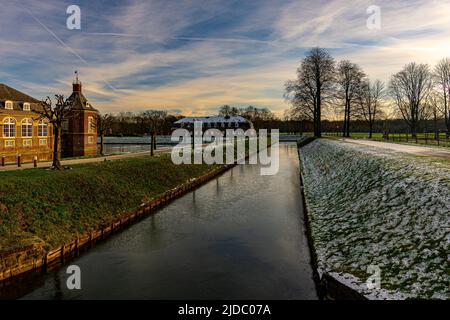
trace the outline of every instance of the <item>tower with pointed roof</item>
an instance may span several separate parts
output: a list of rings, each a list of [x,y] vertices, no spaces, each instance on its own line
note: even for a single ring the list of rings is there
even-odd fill
[[[72,157],[93,155],[97,155],[97,132],[96,123],[97,125],[98,112],[88,101],[82,92],[82,84],[78,77],[78,73],[75,71],[75,78],[73,82],[73,91],[71,95],[68,99],[71,103],[70,116],[64,125],[62,139],[62,152],[65,157]]]

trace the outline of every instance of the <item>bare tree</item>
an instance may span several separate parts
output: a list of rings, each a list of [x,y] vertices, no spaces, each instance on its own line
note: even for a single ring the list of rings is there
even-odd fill
[[[297,70],[297,79],[293,81],[288,81],[285,86],[285,97],[291,104],[292,108],[297,109],[299,114],[313,118],[314,134],[317,137],[321,137],[321,128],[322,106],[328,102],[332,95],[334,76],[335,62],[331,55],[323,49],[319,48],[314,48],[309,51],[307,55],[302,61],[300,66]]]
[[[142,116],[146,124],[149,125],[150,132],[151,136],[151,153],[152,157],[154,155],[154,151],[156,148],[156,136],[159,132],[164,123],[167,116],[167,111],[159,110],[150,110],[143,112]]]
[[[63,126],[64,122],[72,116],[71,109],[72,102],[67,99],[65,99],[63,95],[55,95],[55,105],[52,101],[49,96],[41,102],[42,110],[37,111],[40,119],[47,119],[52,126],[53,130],[54,143],[53,152],[53,161],[52,166],[56,169],[60,170],[63,169],[60,161],[61,157],[61,138]]]
[[[289,80],[285,84],[285,97],[289,102],[291,106],[289,113],[290,117],[299,120],[305,120],[314,122],[315,116],[315,102],[311,95],[306,86],[301,85],[298,81]]]
[[[101,140],[100,149],[100,153],[103,157],[104,153],[104,140],[105,134],[107,134],[111,129],[111,128],[114,118],[111,114],[105,114],[103,115],[99,115],[97,119],[97,131],[100,136]]]
[[[239,112],[238,108],[234,107],[230,107],[229,105],[224,105],[219,108],[219,115],[226,116],[235,116],[239,114]]]
[[[352,112],[352,103],[356,100],[361,89],[362,83],[365,75],[361,68],[357,64],[353,63],[348,60],[342,60],[338,65],[336,71],[337,96],[338,100],[342,101],[344,108],[344,114],[343,137],[350,137],[350,125]]]
[[[429,119],[433,119],[433,124],[435,135],[435,139],[437,140],[439,139],[439,135],[438,120],[440,116],[441,107],[444,105],[443,99],[444,101],[445,97],[440,93],[442,92],[435,90],[431,90],[426,103],[427,106],[424,113],[424,117],[423,118],[427,120]]]
[[[373,134],[373,129],[375,121],[383,116],[383,111],[381,108],[382,104],[385,94],[385,86],[383,82],[379,80],[372,82],[369,80],[367,80],[362,83],[357,99],[357,104],[356,113],[361,117],[368,123],[369,127],[369,138],[372,138]]]
[[[440,110],[444,116],[445,125],[446,125],[447,132],[450,132],[450,105],[449,107],[450,101],[450,58],[447,57],[440,60],[434,69],[434,79],[439,91],[442,93],[442,106],[437,106],[438,110]]]
[[[428,65],[424,64],[417,64],[413,62],[405,66],[403,70],[393,75],[390,82],[390,92],[394,100],[394,103],[405,121],[409,127],[413,138],[417,139],[417,133],[419,126],[420,119],[422,118],[426,107],[426,101],[432,87],[432,76]]]

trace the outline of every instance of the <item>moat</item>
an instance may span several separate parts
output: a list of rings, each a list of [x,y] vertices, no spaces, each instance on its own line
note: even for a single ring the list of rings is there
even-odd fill
[[[260,165],[239,165],[196,190],[176,200],[152,216],[99,244],[68,264],[80,266],[81,272],[81,290],[68,290],[66,286],[67,277],[66,266],[45,275],[30,288],[23,298],[28,299],[237,299],[317,299],[304,227],[299,178],[299,165],[296,145],[281,143],[280,148],[280,171],[274,176],[260,176]]]

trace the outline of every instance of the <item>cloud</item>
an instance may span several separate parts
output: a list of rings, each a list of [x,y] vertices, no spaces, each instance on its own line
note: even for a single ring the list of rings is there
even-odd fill
[[[360,64],[369,76],[386,81],[407,62],[414,61],[433,64],[440,58],[449,54],[450,24],[450,3],[446,1],[368,1],[364,0],[346,1],[286,1],[276,2],[265,0],[254,2],[222,1],[113,1],[107,2],[79,1],[82,14],[82,30],[69,30],[65,27],[66,9],[70,2],[51,0],[39,3],[29,0],[18,6],[12,1],[4,4],[0,13],[0,28],[2,35],[0,42],[0,76],[2,80],[39,98],[59,92],[69,94],[74,69],[79,71],[85,92],[91,103],[105,113],[160,108],[181,111],[186,114],[210,114],[221,104],[267,106],[280,115],[287,106],[283,98],[283,85],[286,80],[295,77],[295,70],[305,51],[314,46],[327,47],[337,59],[348,58]],[[374,4],[381,7],[381,30],[366,29],[367,7]]]

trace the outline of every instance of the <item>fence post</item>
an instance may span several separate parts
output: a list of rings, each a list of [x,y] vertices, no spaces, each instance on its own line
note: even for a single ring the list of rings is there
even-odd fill
[[[43,260],[43,263],[42,268],[43,272],[46,272],[47,268],[48,258],[48,252],[45,252]]]
[[[5,164],[5,156],[2,156],[2,165],[4,168]]]
[[[77,257],[79,254],[79,238],[78,235],[75,241],[75,251]]]
[[[34,156],[33,160],[34,168],[38,167],[37,166],[37,156]]]
[[[17,159],[17,163],[18,167],[21,167],[21,155],[19,154]]]
[[[64,254],[65,256],[64,247],[64,243],[61,247],[61,262],[64,263]]]

